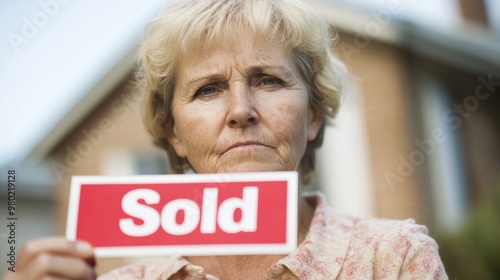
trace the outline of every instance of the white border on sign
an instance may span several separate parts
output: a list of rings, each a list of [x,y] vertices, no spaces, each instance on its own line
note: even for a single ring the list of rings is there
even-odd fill
[[[97,257],[145,257],[166,256],[177,255],[192,256],[215,255],[248,255],[281,254],[287,254],[292,252],[297,248],[292,244],[281,244],[277,245],[273,244],[232,244],[228,245],[187,245],[151,246],[117,247],[101,247],[93,249]]]
[[[79,213],[80,197],[82,180],[84,177],[73,176],[71,182],[70,189],[70,193],[67,218],[66,231],[66,238],[70,240],[76,240],[77,221],[78,213]]]
[[[164,183],[187,183],[210,182],[217,183],[249,181],[287,181],[287,210],[286,233],[286,243],[282,244],[236,244],[214,245],[179,245],[157,246],[135,246],[113,247],[101,247],[95,248],[95,256],[100,257],[139,257],[177,255],[245,255],[268,254],[285,254],[290,253],[296,249],[297,245],[298,190],[298,172],[293,171],[289,172],[263,172],[241,173],[195,174],[155,175],[113,176],[72,176],[66,231],[66,238],[70,240],[76,240],[77,222],[81,188],[81,184],[131,184]]]

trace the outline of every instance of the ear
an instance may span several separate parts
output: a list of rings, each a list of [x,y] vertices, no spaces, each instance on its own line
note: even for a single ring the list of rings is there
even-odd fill
[[[316,113],[312,111],[314,109],[310,109],[309,112],[308,116],[307,133],[307,140],[308,142],[313,141],[315,140],[323,124],[324,120],[324,115],[318,112],[316,112]]]
[[[169,143],[174,149],[178,157],[185,158],[187,155],[183,142],[179,134],[175,125],[175,123],[172,128],[166,134],[166,138]]]

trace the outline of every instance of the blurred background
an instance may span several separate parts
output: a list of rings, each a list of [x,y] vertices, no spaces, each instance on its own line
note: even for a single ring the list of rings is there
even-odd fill
[[[440,252],[450,279],[500,279],[500,138],[500,1],[490,0],[308,0],[311,6],[327,17],[338,30],[338,39],[331,47],[347,65],[353,76],[349,91],[343,98],[342,109],[327,131],[324,145],[318,153],[317,179],[308,189],[319,189],[326,193],[331,205],[361,216],[400,219],[412,218],[429,228],[430,235],[438,241]],[[134,56],[144,25],[156,16],[168,0],[123,1],[43,0],[0,0],[0,168],[2,176],[0,180],[0,220],[7,225],[7,170],[16,169],[17,225],[17,244],[43,235],[64,234],[71,175],[116,175],[168,173],[168,162],[164,153],[153,146],[141,123],[141,93],[133,91]],[[100,273],[136,260],[124,259],[102,259],[97,261]],[[0,229],[0,252],[7,252],[8,229],[4,225]],[[8,265],[2,260],[0,268],[4,272]]]

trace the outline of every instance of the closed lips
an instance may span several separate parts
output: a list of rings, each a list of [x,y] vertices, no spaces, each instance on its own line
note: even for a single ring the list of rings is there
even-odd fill
[[[250,146],[261,146],[268,147],[268,146],[258,142],[240,142],[232,145],[227,149],[224,152],[224,153],[232,149],[241,147]]]

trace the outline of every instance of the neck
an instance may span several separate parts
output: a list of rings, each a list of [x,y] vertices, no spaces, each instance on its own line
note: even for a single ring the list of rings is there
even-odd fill
[[[302,195],[299,190],[298,207],[298,221],[297,244],[300,245],[304,240],[309,230],[310,225],[314,214],[315,209],[315,205],[311,205]]]
[[[238,279],[260,278],[256,274],[265,275],[265,272],[268,268],[279,260],[285,257],[285,255],[237,255],[233,256],[202,256],[186,257],[192,264],[202,266],[207,273],[221,277],[221,279],[235,279],[235,275],[242,276]],[[309,204],[299,191],[298,206],[298,215],[297,244],[301,244],[304,241],[309,229],[314,213],[315,205]]]

